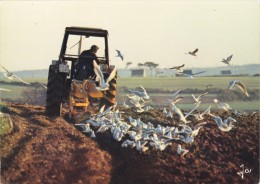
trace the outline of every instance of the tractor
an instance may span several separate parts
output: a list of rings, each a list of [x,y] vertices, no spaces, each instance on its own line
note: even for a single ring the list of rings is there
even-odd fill
[[[99,66],[103,74],[105,79],[108,77],[114,66],[109,64],[108,35],[108,31],[103,29],[82,27],[66,27],[64,36],[58,60],[52,60],[52,63],[49,67],[45,112],[49,116],[60,116],[64,105],[70,106],[69,107],[70,116],[73,116],[74,112],[78,109],[84,112],[88,111],[91,113],[95,112],[103,106],[111,106],[115,104],[116,100],[116,84],[117,74],[109,83],[109,89],[105,91],[96,91],[95,86],[99,85],[98,81],[88,79],[80,81],[74,79],[74,75],[76,71],[76,65],[80,55],[83,50],[88,50],[90,46],[95,44],[99,46],[99,52],[97,55],[100,62]],[[90,91],[90,87],[95,90]]]

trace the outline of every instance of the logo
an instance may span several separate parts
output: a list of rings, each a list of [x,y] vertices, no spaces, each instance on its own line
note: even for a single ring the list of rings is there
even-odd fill
[[[252,169],[245,169],[244,164],[243,164],[239,167],[242,167],[242,171],[236,173],[241,176],[242,179],[244,179],[244,175],[247,174],[251,173]]]

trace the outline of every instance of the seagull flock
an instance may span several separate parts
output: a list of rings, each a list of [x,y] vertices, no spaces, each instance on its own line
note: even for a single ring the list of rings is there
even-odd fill
[[[194,108],[188,112],[184,112],[177,107],[177,103],[184,98],[181,94],[182,90],[178,90],[167,100],[169,107],[163,109],[162,113],[166,118],[171,119],[175,126],[163,126],[159,124],[155,125],[149,122],[145,122],[138,118],[133,118],[130,116],[122,116],[125,112],[121,111],[117,108],[117,104],[106,109],[102,107],[97,114],[93,114],[85,120],[75,125],[75,126],[80,128],[83,132],[93,138],[95,138],[96,134],[100,134],[109,131],[113,139],[120,143],[122,148],[134,148],[141,153],[151,150],[155,150],[164,151],[168,146],[177,145],[176,150],[177,154],[182,158],[190,151],[185,148],[184,144],[192,144],[202,128],[207,126],[208,122],[205,121],[205,116],[212,119],[221,132],[228,132],[235,127],[233,123],[238,122],[234,118],[230,116],[224,119],[216,115],[211,112],[211,106],[216,104],[217,108],[227,111],[232,111],[229,105],[216,99],[213,100],[214,103],[208,107],[205,111],[201,113],[196,110],[202,104],[203,98],[208,92],[202,94],[196,97],[193,93],[191,96],[194,101]],[[147,111],[153,108],[149,105],[150,97],[144,87],[140,84],[140,90],[136,90],[128,89],[129,94],[127,96],[129,103],[123,102],[123,108],[126,109],[133,108],[138,114]],[[190,116],[194,116],[196,121],[195,125],[191,125]]]

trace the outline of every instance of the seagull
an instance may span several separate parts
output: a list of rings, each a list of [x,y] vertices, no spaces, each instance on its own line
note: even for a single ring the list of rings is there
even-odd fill
[[[183,73],[183,69],[182,69],[185,65],[184,64],[180,66],[176,66],[168,69],[174,69],[178,71],[176,72]]]
[[[189,52],[187,53],[193,56],[197,56],[196,53],[198,52],[198,48],[196,48],[193,52]]]
[[[140,85],[141,89],[142,87],[143,92],[133,90],[129,90],[128,88],[128,91],[137,96],[145,99],[149,99],[150,98],[147,93],[145,89]]]
[[[0,87],[0,91],[9,91],[7,92],[11,91],[12,91],[12,90],[1,88]]]
[[[173,99],[168,99],[169,102],[175,104],[184,98],[185,97],[179,96],[181,97],[177,97]]]
[[[197,99],[192,93],[192,96],[195,102],[195,104],[201,103],[201,97],[209,93],[207,92],[206,92],[202,94],[197,97]]]
[[[186,124],[190,122],[191,121],[187,121],[186,118],[194,111],[199,107],[199,104],[198,104],[188,113],[184,116],[181,110],[176,106],[174,105],[176,104],[171,104],[172,106],[172,110],[179,115],[180,121]]]
[[[182,125],[184,124],[178,125],[184,128],[183,129],[181,132],[184,131],[182,132],[186,132],[190,135],[188,136],[194,137],[198,135],[200,129],[206,124],[207,124],[207,122],[204,122],[196,124],[193,128],[193,130],[187,125]]]
[[[129,108],[129,104],[128,106],[124,101],[123,106],[125,108]]]
[[[234,81],[230,81],[229,84],[228,89],[234,88],[233,87],[235,84],[248,98],[249,96],[249,95],[244,85],[238,80],[232,80]]]
[[[7,73],[6,75],[5,73],[5,77],[11,80],[14,78],[18,79],[20,81],[25,84],[30,85],[30,83],[26,82],[17,76],[13,73],[9,72],[6,68],[1,65],[0,65]]]
[[[97,88],[96,86],[96,89],[101,91],[105,91],[109,89],[109,82],[115,77],[117,72],[116,67],[114,67],[114,68],[107,79],[105,81],[103,73],[101,70],[99,65],[94,61],[93,63],[94,67],[94,71],[97,76],[99,80],[100,84]]]
[[[116,50],[118,55],[115,57],[120,57],[123,62],[124,57],[123,59],[123,56],[119,50]]]
[[[144,152],[148,150],[150,148],[148,147],[144,146],[149,142],[147,141],[142,141],[142,144],[141,141],[137,141],[136,144],[136,149],[141,152]]]
[[[231,56],[227,57],[227,59],[223,59],[222,62],[230,66],[230,61],[233,55],[229,55]]]
[[[200,121],[204,119],[204,115],[209,113],[210,111],[211,106],[209,106],[208,109],[206,109],[203,113],[191,114],[192,113],[188,114],[194,116],[197,121]],[[185,114],[187,114],[186,112]]]
[[[221,102],[217,99],[214,99],[213,102],[217,104],[218,108],[220,108],[226,111],[231,111],[232,109],[229,105],[229,104]]]
[[[180,144],[178,144],[177,148],[177,152],[180,156],[181,154],[182,159],[185,155],[186,154],[188,153],[188,150],[184,149],[182,149]]]
[[[207,71],[202,71],[200,72],[199,72],[192,74],[178,73],[179,74],[189,77],[191,79],[193,79],[195,75],[202,74],[200,73],[205,73]]]
[[[231,124],[234,122],[236,122],[236,120],[231,117],[229,117],[223,121],[221,118],[222,117],[216,116],[210,113],[209,115],[214,118],[212,119],[214,120],[218,127],[221,131],[225,131],[226,132],[231,130],[233,128],[231,127],[235,127]]]

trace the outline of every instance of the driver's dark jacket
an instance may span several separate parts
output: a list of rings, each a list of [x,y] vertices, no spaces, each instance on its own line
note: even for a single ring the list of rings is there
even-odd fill
[[[96,55],[97,54],[92,53],[91,50],[84,50],[80,55],[77,63],[75,67],[76,68],[76,72],[74,76],[74,79],[81,80],[87,79],[90,78],[94,79],[93,78],[95,77],[93,61],[95,60],[97,63],[98,65],[99,63],[99,61]]]

